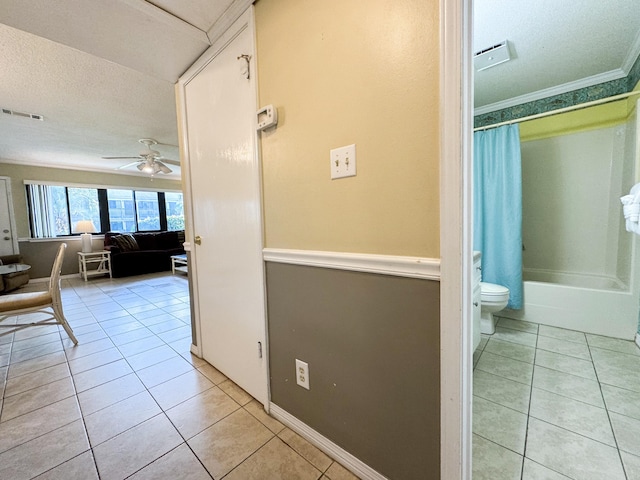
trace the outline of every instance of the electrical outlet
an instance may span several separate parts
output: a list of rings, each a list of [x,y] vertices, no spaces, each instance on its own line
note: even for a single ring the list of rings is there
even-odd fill
[[[298,359],[295,360],[296,366],[296,380],[298,385],[309,390],[309,371],[308,364]]]
[[[356,148],[355,144],[350,145],[330,150],[331,172],[331,179],[347,177],[356,175]]]

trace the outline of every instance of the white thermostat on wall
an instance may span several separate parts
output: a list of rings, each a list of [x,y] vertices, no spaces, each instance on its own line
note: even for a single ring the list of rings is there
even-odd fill
[[[272,105],[268,105],[257,111],[257,130],[261,131],[277,125],[277,109]]]

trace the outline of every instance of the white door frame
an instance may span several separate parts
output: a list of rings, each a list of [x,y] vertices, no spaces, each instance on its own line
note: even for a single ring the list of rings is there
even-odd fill
[[[12,182],[10,177],[0,176],[0,180],[5,184],[6,193],[7,197],[7,205],[9,221],[9,227],[11,231],[11,240],[12,244],[13,254],[18,254],[19,252],[18,234],[16,225],[15,220],[15,215],[14,211],[12,190],[11,183]],[[6,235],[2,232],[0,232],[1,235]]]
[[[472,387],[472,240],[472,127],[473,81],[471,65],[472,41],[472,0],[440,0],[440,35],[441,39],[440,62],[440,129],[441,133],[440,166],[440,224],[441,292],[440,332],[441,352],[441,478],[449,480],[471,480],[472,420],[471,415]]]
[[[233,41],[240,32],[246,29],[255,32],[254,6],[250,5],[247,9],[203,54],[180,78],[175,88],[177,110],[179,119],[178,124],[183,177],[185,226],[185,250],[190,252],[191,260],[189,267],[191,269],[190,280],[192,284],[193,325],[195,330],[195,343],[191,347],[191,352],[202,358],[202,334],[200,312],[198,306],[200,304],[198,284],[198,249],[193,247],[195,243],[194,218],[194,208],[192,194],[192,176],[190,168],[190,156],[187,138],[186,87],[192,79],[226,48],[229,43]],[[268,361],[263,361],[267,395],[267,406],[270,395],[268,381]],[[254,128],[254,155],[260,159],[258,134]],[[256,50],[254,42],[251,75],[257,79],[257,71],[255,58]],[[268,358],[268,342],[266,338],[262,350],[263,358]],[[266,292],[266,282],[263,274],[262,281],[262,287]],[[261,182],[256,185],[262,199]],[[266,304],[265,306],[265,336],[266,334]],[[262,245],[258,251],[262,257]],[[265,226],[261,218],[263,232]],[[257,99],[257,80],[255,82]],[[262,210],[262,201],[260,211]]]

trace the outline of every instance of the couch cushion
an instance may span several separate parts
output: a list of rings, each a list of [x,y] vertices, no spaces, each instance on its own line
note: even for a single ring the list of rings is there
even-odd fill
[[[163,250],[168,250],[176,248],[180,246],[178,242],[178,236],[177,232],[171,231],[161,232],[156,235],[156,240],[157,248]]]
[[[140,250],[155,250],[160,248],[157,244],[156,238],[158,234],[156,233],[135,233],[133,236],[137,242]]]
[[[140,249],[136,240],[132,235],[128,234],[123,234],[118,236],[113,237],[112,239],[115,244],[122,252],[131,251],[136,251]]]

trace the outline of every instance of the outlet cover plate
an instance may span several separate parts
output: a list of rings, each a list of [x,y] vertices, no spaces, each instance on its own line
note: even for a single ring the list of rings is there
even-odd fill
[[[309,390],[309,371],[308,364],[298,359],[295,360],[296,366],[296,381],[298,385],[308,390]]]
[[[356,144],[349,145],[330,150],[331,174],[331,179],[334,179],[348,177],[356,175]]]

